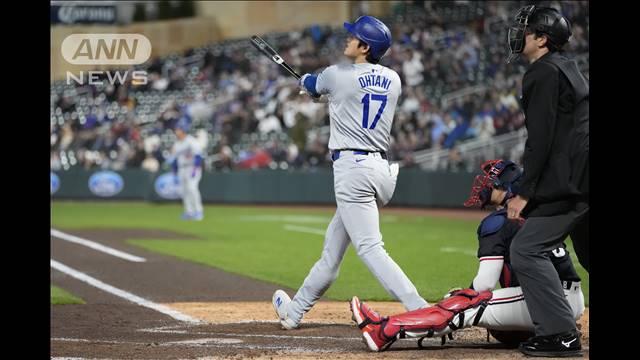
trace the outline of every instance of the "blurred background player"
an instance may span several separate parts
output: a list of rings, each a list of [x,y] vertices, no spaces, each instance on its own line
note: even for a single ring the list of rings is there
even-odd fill
[[[409,310],[421,309],[429,304],[419,295],[415,286],[385,250],[380,231],[377,203],[383,206],[389,202],[395,189],[399,165],[390,166],[387,157],[391,128],[397,102],[401,92],[401,80],[396,72],[377,63],[391,46],[391,33],[384,23],[372,16],[361,16],[353,23],[343,23],[350,35],[343,54],[354,62],[329,66],[318,75],[304,74],[300,80],[301,87],[312,97],[317,98],[324,94],[328,95],[330,118],[330,136],[328,145],[332,155],[334,175],[334,188],[337,205],[336,212],[326,232],[321,258],[315,264],[292,300],[283,290],[276,291],[272,299],[274,308],[283,327],[288,330],[298,327],[303,315],[308,312],[337,278],[340,265],[348,245],[353,242],[356,253],[389,294],[400,301]]]
[[[385,349],[398,338],[439,336],[458,329],[474,325],[486,328],[500,341],[515,346],[533,336],[534,325],[526,305],[526,301],[516,276],[511,269],[509,250],[512,240],[523,224],[519,220],[508,220],[504,203],[512,197],[522,175],[522,170],[511,161],[497,160],[489,160],[482,165],[483,175],[476,176],[469,199],[465,202],[465,206],[496,206],[497,209],[481,221],[477,231],[479,243],[478,253],[479,265],[477,274],[468,289],[462,293],[455,291],[448,294],[461,299],[446,299],[434,307],[383,318],[355,296],[351,302],[351,310],[355,321],[362,330],[364,339],[371,350],[378,351]],[[580,277],[576,273],[569,254],[563,242],[561,246],[545,254],[552,262],[560,278],[564,293],[571,306],[573,319],[578,320],[584,311],[584,296],[581,289]],[[482,302],[468,304],[463,317],[453,318],[453,312],[444,310],[452,301],[458,305],[469,297],[476,297],[492,290],[492,296]],[[493,291],[497,283],[501,285],[501,289]]]
[[[199,185],[202,175],[203,160],[201,144],[192,136],[188,134],[190,126],[188,120],[183,117],[177,123],[174,129],[177,140],[172,149],[172,169],[179,183],[184,207],[184,212],[181,217],[184,220],[202,220],[204,215]]]

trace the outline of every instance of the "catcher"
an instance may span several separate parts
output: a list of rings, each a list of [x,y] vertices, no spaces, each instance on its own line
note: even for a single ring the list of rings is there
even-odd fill
[[[425,338],[441,336],[443,345],[447,334],[450,338],[453,331],[474,325],[486,328],[498,340],[513,347],[533,336],[534,326],[528,311],[523,294],[509,261],[509,248],[511,241],[522,225],[520,221],[507,219],[505,204],[512,196],[523,171],[511,161],[489,160],[482,165],[483,175],[476,176],[469,199],[463,204],[468,207],[479,205],[482,209],[489,205],[495,205],[497,209],[481,221],[477,232],[479,243],[478,255],[479,261],[478,272],[468,289],[450,291],[443,300],[433,306],[387,317],[381,316],[354,296],[350,302],[350,309],[366,343],[371,351],[384,351],[399,338],[419,338],[419,347]],[[560,277],[565,294],[571,306],[576,321],[580,318],[584,310],[584,298],[579,280],[564,242],[561,247],[547,253]],[[503,287],[494,291],[497,282]]]

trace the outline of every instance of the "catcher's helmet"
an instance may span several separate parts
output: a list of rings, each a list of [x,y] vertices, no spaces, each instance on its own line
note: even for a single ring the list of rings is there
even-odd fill
[[[507,191],[504,201],[508,200],[517,191],[517,181],[522,175],[522,171],[514,162],[499,159],[495,160],[487,160],[481,166],[484,175],[476,175],[472,189],[471,194],[464,204],[465,207],[471,207],[478,204],[483,208],[488,204],[491,198],[491,193],[494,188],[502,189]]]
[[[510,53],[506,63],[508,63],[516,59],[520,53],[524,50],[526,33],[531,32],[538,34],[543,34],[547,36],[547,44],[550,50],[557,51],[568,42],[571,35],[571,25],[568,19],[560,14],[558,10],[547,7],[537,7],[534,5],[529,5],[521,8],[516,15],[513,23],[510,27],[508,33],[508,38]]]
[[[346,22],[344,24],[345,29],[348,31],[358,39],[370,46],[372,58],[378,60],[383,56],[391,46],[392,38],[390,30],[383,22],[372,16],[360,16],[353,24]]]

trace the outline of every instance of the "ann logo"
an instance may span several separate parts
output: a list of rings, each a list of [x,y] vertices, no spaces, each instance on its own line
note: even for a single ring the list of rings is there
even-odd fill
[[[66,37],[62,43],[61,50],[63,58],[68,62],[75,65],[136,65],[144,63],[151,56],[151,44],[148,38],[140,34],[73,34]]]
[[[61,52],[64,59],[71,64],[76,65],[138,65],[147,61],[151,55],[151,44],[148,38],[140,34],[73,34],[66,37],[62,43]],[[78,75],[67,70],[67,84],[76,83],[82,85],[86,83],[93,85],[103,84],[105,76],[112,85],[116,83],[124,84],[127,79],[131,79],[133,85],[143,85],[148,83],[147,72],[143,70],[108,71],[98,70],[89,70],[85,78],[85,71],[80,71]]]

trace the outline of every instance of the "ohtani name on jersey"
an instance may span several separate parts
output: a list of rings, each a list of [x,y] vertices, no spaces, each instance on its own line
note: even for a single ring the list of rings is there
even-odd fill
[[[359,83],[362,88],[374,86],[382,87],[388,91],[391,81],[385,77],[380,75],[365,75],[358,78]]]

